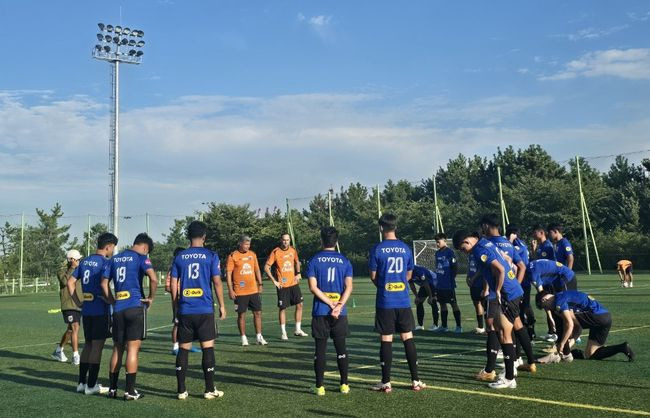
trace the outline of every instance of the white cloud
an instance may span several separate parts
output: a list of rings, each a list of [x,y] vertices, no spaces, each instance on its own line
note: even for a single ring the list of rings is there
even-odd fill
[[[298,13],[297,18],[298,22],[303,23],[307,25],[319,36],[323,39],[327,39],[332,36],[331,25],[333,19],[333,15],[318,15],[307,17],[302,13]]]
[[[581,29],[573,33],[568,34],[554,35],[554,37],[565,38],[575,42],[575,41],[588,40],[594,40],[609,36],[613,34],[629,28],[629,25],[625,24],[620,25],[602,29],[603,28],[598,28],[590,27]]]
[[[639,13],[635,12],[629,12],[627,14],[630,19],[634,21],[646,21],[650,19],[650,12],[643,12]]]
[[[555,74],[548,76],[541,76],[539,80],[561,80],[572,79],[578,77],[588,77],[609,76],[632,80],[646,80],[650,79],[650,49],[644,48],[622,50],[614,49],[592,52],[585,54],[579,58],[568,62],[563,70]]]
[[[525,74],[523,75],[530,73],[530,70],[527,68],[521,68],[517,69],[517,71],[519,74]]]

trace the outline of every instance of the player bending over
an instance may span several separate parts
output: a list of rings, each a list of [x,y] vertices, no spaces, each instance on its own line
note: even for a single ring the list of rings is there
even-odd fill
[[[520,316],[522,321],[527,328],[530,339],[532,340],[536,337],[534,328],[535,322],[535,315],[530,302],[531,288],[531,283],[528,275],[525,275],[520,283],[524,292],[520,312]],[[519,238],[520,232],[517,226],[510,224],[506,228],[506,238],[512,243],[514,250],[519,256],[524,264],[527,266],[529,265],[529,251],[524,241]]]
[[[127,351],[126,366],[126,389],[124,395],[124,400],[137,400],[144,396],[135,389],[136,376],[138,368],[138,355],[142,340],[146,338],[146,316],[147,310],[153,302],[157,287],[157,277],[148,255],[153,251],[153,240],[145,233],[141,233],[136,236],[132,247],[116,255],[106,264],[103,272],[101,285],[104,296],[108,302],[114,305],[112,329],[114,346],[110,364],[110,386],[108,394],[109,398],[117,398],[117,385],[124,351]],[[146,274],[149,279],[149,295],[145,298],[143,288],[143,278]],[[113,282],[115,293],[115,298],[109,288],[109,281]]]
[[[621,285],[622,287],[626,287],[633,288],[633,266],[631,261],[627,260],[621,260],[617,262],[617,272],[619,276]]]
[[[310,291],[314,294],[312,309],[312,334],[315,344],[314,366],[316,381],[315,393],[320,396],[325,395],[324,376],[326,365],[326,351],[328,338],[332,338],[337,356],[337,363],[340,374],[340,392],[347,395],[350,390],[348,383],[348,355],[346,345],[346,338],[349,334],[346,303],[350,296],[353,286],[353,273],[350,261],[344,256],[336,251],[336,244],[338,240],[338,231],[332,226],[321,228],[321,236],[322,250],[313,256],[308,265],[307,274]]]
[[[85,258],[81,261],[74,275],[69,278],[67,288],[71,295],[75,294],[77,282],[81,282],[83,293],[83,302],[81,310],[85,341],[80,360],[79,377],[77,388],[77,392],[82,392],[88,395],[100,393],[107,393],[109,389],[103,387],[97,383],[100,368],[102,352],[106,340],[110,335],[110,306],[104,297],[101,283],[104,270],[109,263],[119,239],[111,233],[106,232],[100,235],[97,240],[96,253]]]
[[[382,372],[382,378],[381,382],[371,387],[373,391],[392,392],[391,380],[392,350],[393,333],[399,333],[403,343],[411,376],[413,391],[419,391],[427,386],[420,380],[418,374],[417,353],[412,331],[414,327],[414,320],[411,308],[408,283],[411,279],[414,264],[411,250],[405,243],[397,239],[396,234],[397,219],[395,215],[387,213],[380,216],[379,225],[382,231],[383,241],[375,245],[370,252],[369,265],[371,282],[377,287],[376,299],[375,330],[380,336],[380,360]]]
[[[175,257],[171,270],[172,279],[171,284],[172,294],[178,308],[178,331],[179,351],[176,358],[177,398],[182,401],[188,397],[185,382],[188,365],[189,350],[194,340],[199,340],[202,352],[202,366],[205,384],[204,399],[212,399],[221,397],[225,394],[215,388],[214,379],[215,366],[214,341],[217,335],[214,313],[212,286],[213,284],[219,305],[219,319],[224,319],[226,314],[222,292],[221,274],[218,255],[204,247],[206,236],[207,227],[205,223],[198,221],[192,221],[187,228],[187,236],[190,242],[190,247],[182,251]]]
[[[484,280],[482,276],[482,272],[478,270],[475,258],[471,252],[468,256],[468,271],[466,281],[469,288],[472,302],[475,308],[477,322],[477,326],[474,331],[477,334],[485,334],[486,332],[485,324],[487,307],[487,302],[486,295],[484,292]]]
[[[415,330],[425,330],[423,325],[425,313],[424,304],[426,300],[432,308],[433,326],[428,329],[434,332],[438,327],[439,313],[436,296],[436,274],[425,267],[414,265],[411,281],[408,282],[411,290],[415,296],[415,300],[417,320],[418,325],[415,328]]]

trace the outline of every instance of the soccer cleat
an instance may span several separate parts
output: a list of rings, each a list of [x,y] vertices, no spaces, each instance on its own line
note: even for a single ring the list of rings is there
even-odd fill
[[[420,380],[416,380],[412,381],[412,389],[415,391],[419,391],[426,388],[426,384]]]
[[[343,394],[349,394],[350,390],[350,388],[348,384],[341,384],[340,387],[340,392]]]
[[[629,282],[629,283],[628,287],[631,288],[633,288],[633,282]]]
[[[582,339],[579,337],[575,340],[575,344],[580,344],[582,343]]]
[[[424,330],[424,327],[421,325],[417,325],[419,326],[416,326],[414,330],[416,331],[423,330]]]
[[[439,327],[434,331],[440,333],[448,332],[448,328],[447,327],[443,327],[441,326]]]
[[[324,396],[326,393],[325,388],[324,386],[314,387],[314,393],[318,396]]]
[[[259,336],[261,337],[257,337],[256,342],[259,345],[263,345],[263,346],[268,344],[266,340],[265,340],[263,336]]]
[[[560,363],[562,359],[558,353],[551,353],[546,356],[539,358],[537,361],[542,364],[547,364]]]
[[[392,386],[390,382],[384,383],[380,382],[370,387],[370,389],[374,391],[388,393],[392,392]]]
[[[622,286],[625,288],[628,288],[629,287],[628,282],[623,282]]]
[[[625,342],[625,354],[630,362],[634,361],[635,357],[635,354],[632,349],[629,343]]]
[[[300,329],[297,330],[295,330],[294,335],[294,336],[305,337],[309,335]]]
[[[79,393],[84,393],[86,388],[86,384],[82,383],[79,383],[76,389],[76,392]]]
[[[247,337],[244,335],[242,335],[241,338],[241,345],[244,346],[248,346],[249,344]]]
[[[520,357],[516,359],[514,363],[514,367],[516,368],[522,365],[523,365],[523,361],[521,357]]]
[[[76,351],[74,354],[73,352],[73,357],[72,364],[78,366],[80,363],[80,356]]]
[[[558,338],[557,334],[548,334],[546,340],[548,342],[556,342]]]
[[[215,388],[213,391],[204,393],[204,398],[207,399],[212,399],[219,398],[224,396],[224,392],[220,391]]]
[[[432,326],[428,328],[428,330],[433,332],[437,332],[439,327],[436,325],[432,325]]]
[[[282,333],[281,336],[281,340],[286,341],[288,340],[288,337],[286,333]]]
[[[62,350],[56,350],[52,353],[51,357],[55,360],[61,362],[67,362],[68,360],[68,358],[67,358]]]
[[[138,400],[144,397],[144,395],[136,391],[135,389],[133,394],[126,392],[124,394],[124,399],[125,401],[129,401]]]
[[[483,368],[479,373],[475,375],[475,379],[481,381],[491,382],[495,380],[496,378],[496,372],[494,371],[490,372],[486,372]]]
[[[463,331],[462,327],[460,326],[458,326],[456,327],[454,332],[458,334],[462,333]]]
[[[108,398],[113,399],[117,399],[117,390],[115,389],[109,389],[107,396]]]
[[[188,393],[186,390],[185,392],[177,394],[177,399],[180,400],[184,400],[188,398]]]
[[[498,380],[495,382],[489,383],[488,386],[493,389],[503,389],[507,388],[514,389],[517,387],[516,381],[514,378],[510,380],[506,379],[505,376],[500,376]]]
[[[536,364],[532,363],[534,364],[522,364],[516,368],[518,369],[516,370],[522,371],[526,371],[532,373],[536,373]]]
[[[84,393],[87,395],[101,394],[105,394],[109,392],[109,388],[103,387],[99,384],[95,384],[95,386],[93,387],[88,387],[87,384]]]
[[[485,328],[480,328],[478,327],[474,329],[474,333],[480,335],[482,335],[486,333]]]
[[[551,345],[541,350],[547,353],[557,353],[557,350],[555,345]]]

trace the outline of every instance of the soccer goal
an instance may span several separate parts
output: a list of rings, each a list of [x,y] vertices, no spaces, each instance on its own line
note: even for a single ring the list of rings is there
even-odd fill
[[[436,271],[436,260],[435,256],[437,249],[436,240],[413,240],[413,246],[414,264],[425,267],[433,271]],[[457,251],[455,251],[458,265],[458,273],[467,273],[467,258],[465,254],[461,254]],[[453,249],[453,244],[451,239],[447,239],[447,245]]]

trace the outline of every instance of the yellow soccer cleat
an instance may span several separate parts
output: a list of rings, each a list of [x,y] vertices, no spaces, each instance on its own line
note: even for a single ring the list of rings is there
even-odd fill
[[[321,387],[317,387],[314,389],[314,393],[318,396],[324,396],[326,392],[324,386],[319,386]]]
[[[350,392],[350,388],[348,384],[341,384],[340,388],[340,392],[343,394],[348,394]]]

